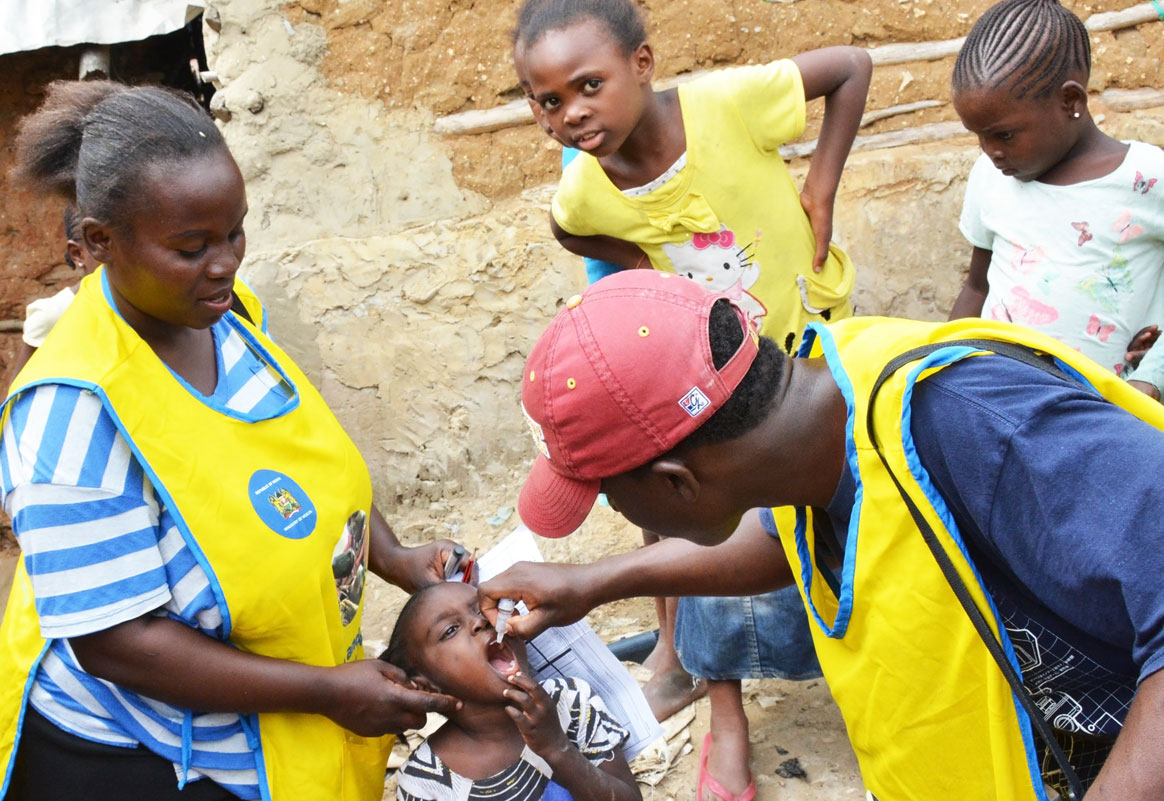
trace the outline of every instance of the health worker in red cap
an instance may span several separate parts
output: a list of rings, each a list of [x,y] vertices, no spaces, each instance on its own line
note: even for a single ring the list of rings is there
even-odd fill
[[[481,608],[492,613],[499,598],[522,599],[530,611],[508,622],[517,637],[571,622],[603,603],[634,596],[756,594],[794,583],[799,588],[824,674],[843,715],[867,787],[879,801],[1047,799],[1054,794],[1091,801],[1164,799],[1164,516],[1164,409],[1070,348],[1017,326],[976,319],[937,324],[872,317],[808,327],[799,356],[789,359],[772,340],[757,337],[740,307],[682,277],[656,271],[628,271],[605,278],[565,305],[529,354],[521,402],[539,451],[518,505],[525,525],[544,536],[566,536],[583,522],[600,491],[629,521],[671,539],[588,565],[520,564],[481,587]]]

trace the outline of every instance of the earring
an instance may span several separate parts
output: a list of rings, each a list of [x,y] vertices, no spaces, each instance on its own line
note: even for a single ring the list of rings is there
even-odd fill
[[[1077,119],[1080,117],[1080,113],[1077,111],[1072,114],[1073,118]]]

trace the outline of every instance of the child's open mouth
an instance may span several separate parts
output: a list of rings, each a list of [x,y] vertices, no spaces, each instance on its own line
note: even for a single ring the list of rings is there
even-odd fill
[[[487,645],[486,654],[490,665],[494,670],[503,675],[507,676],[516,669],[516,663],[513,651],[503,642],[499,643],[491,642]]]

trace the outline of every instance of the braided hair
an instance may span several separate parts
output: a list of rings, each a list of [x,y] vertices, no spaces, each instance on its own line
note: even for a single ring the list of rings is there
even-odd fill
[[[1081,74],[1086,77],[1090,71],[1090,44],[1087,30],[1080,19],[1056,0],[1004,0],[987,10],[974,25],[956,59],[952,78],[954,92],[978,88],[1007,88],[1015,98],[1045,98],[1072,75]]]
[[[514,46],[530,47],[548,31],[562,29],[581,21],[594,20],[604,25],[608,29],[623,53],[628,55],[646,41],[645,27],[639,10],[631,0],[526,0],[519,11],[517,25],[512,34]]]

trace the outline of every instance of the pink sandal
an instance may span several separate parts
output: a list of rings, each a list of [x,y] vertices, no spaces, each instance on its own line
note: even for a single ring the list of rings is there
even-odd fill
[[[748,787],[738,796],[734,796],[729,792],[713,777],[707,772],[707,764],[712,737],[710,731],[705,737],[701,749],[697,787],[696,801],[703,801],[703,790],[705,785],[714,795],[725,801],[753,801],[756,794],[756,787],[754,778],[750,779]]]

